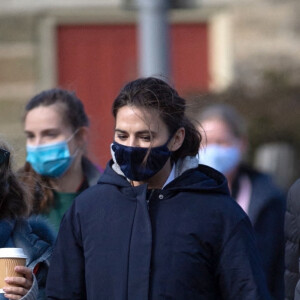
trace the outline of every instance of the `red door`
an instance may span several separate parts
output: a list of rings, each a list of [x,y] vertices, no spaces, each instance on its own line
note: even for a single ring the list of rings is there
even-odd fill
[[[207,24],[203,23],[198,23],[196,24],[174,24],[171,28],[171,45],[172,49],[171,53],[172,59],[172,64],[173,68],[172,73],[174,79],[175,87],[180,93],[184,94],[197,91],[207,91],[209,86],[210,76],[209,77],[208,54],[208,35]]]
[[[89,155],[92,160],[104,167],[110,158],[110,146],[113,136],[113,119],[111,113],[111,106],[121,87],[128,81],[137,78],[137,52],[136,25],[66,25],[58,27],[58,83],[61,87],[74,90],[84,103],[91,122]],[[176,24],[171,26],[171,44],[172,72],[176,89],[183,93],[198,90],[207,90],[209,81],[208,58],[207,25],[203,24]]]

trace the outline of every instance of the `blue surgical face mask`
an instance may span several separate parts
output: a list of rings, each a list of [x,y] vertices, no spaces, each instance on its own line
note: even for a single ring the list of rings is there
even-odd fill
[[[71,156],[69,150],[68,143],[73,137],[76,132],[75,131],[69,139],[59,142],[49,144],[45,144],[36,146],[26,146],[27,152],[27,156],[26,161],[30,163],[33,169],[39,174],[46,176],[55,178],[60,177],[68,170],[72,163],[76,155],[77,151],[75,151],[75,154]]]
[[[149,148],[136,147],[132,147],[126,146],[113,142],[111,147],[114,154],[115,159],[117,163],[120,167],[125,176],[129,179],[135,181],[143,181],[148,179],[152,177],[161,170],[171,155],[171,153],[167,146],[167,145],[170,140],[170,138],[164,145],[157,147],[151,148],[149,154]],[[144,164],[144,159],[148,152],[147,162]]]
[[[239,163],[241,159],[241,152],[239,148],[235,146],[229,147],[222,146],[215,144],[211,144],[203,149],[199,150],[199,163],[207,165],[219,171],[219,172],[226,173],[230,171],[236,167]]]

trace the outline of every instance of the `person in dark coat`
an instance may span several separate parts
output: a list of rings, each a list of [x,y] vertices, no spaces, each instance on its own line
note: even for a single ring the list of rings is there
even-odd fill
[[[286,239],[285,250],[285,298],[287,300],[300,300],[300,272],[299,268],[300,266],[299,262],[300,256],[300,179],[298,179],[291,187],[288,193],[287,202],[287,206],[285,220],[285,235]]]
[[[197,156],[201,135],[185,115],[185,100],[165,82],[156,78],[139,78],[126,84],[114,102],[112,110],[115,120],[115,129],[114,140],[111,146],[112,160],[108,162],[107,166],[97,185],[86,190],[78,196],[62,220],[48,275],[46,291],[48,299],[76,299],[145,300],[149,299],[208,300],[266,300],[270,299],[255,242],[254,234],[248,217],[230,196],[226,180],[223,175],[210,167],[199,165]]]
[[[247,149],[247,133],[245,121],[239,113],[232,106],[224,104],[212,104],[200,111],[198,118],[200,132],[205,132],[206,139],[206,145],[199,150],[199,162],[215,168],[226,176],[232,196],[248,215],[254,228],[255,236],[260,255],[262,259],[263,267],[266,277],[269,290],[273,299],[280,300],[284,300],[284,229],[285,197],[283,192],[279,189],[270,176],[256,170],[243,161],[243,157]]]

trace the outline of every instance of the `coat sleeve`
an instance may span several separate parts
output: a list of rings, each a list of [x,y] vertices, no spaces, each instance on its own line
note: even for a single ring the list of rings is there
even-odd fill
[[[262,269],[261,262],[256,245],[253,230],[249,220],[246,216],[235,226],[223,247],[217,269],[217,274],[219,281],[219,285],[223,299],[232,300],[269,300],[271,299],[268,291],[264,274]]]
[[[289,189],[287,200],[287,205],[285,217],[285,272],[284,276],[285,284],[285,299],[290,300],[294,300],[295,287],[300,278],[299,269],[300,245],[300,230],[299,226],[300,216],[300,179]]]
[[[33,274],[33,284],[32,286],[26,295],[21,298],[20,300],[36,300],[38,299],[38,295],[39,291],[38,284],[35,276]]]
[[[80,300],[86,299],[85,280],[85,273],[83,249],[80,232],[80,223],[79,218],[76,212],[76,200],[71,207],[63,217],[52,257],[50,263],[46,286],[46,291],[47,299],[82,299]]]

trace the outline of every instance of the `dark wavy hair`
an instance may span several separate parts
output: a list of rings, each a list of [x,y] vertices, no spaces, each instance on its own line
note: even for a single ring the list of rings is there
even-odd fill
[[[29,200],[29,195],[28,190],[25,184],[19,179],[15,173],[12,168],[12,155],[8,145],[4,141],[0,139],[0,146],[1,152],[6,152],[6,158],[1,159],[0,166],[0,219],[14,219],[22,217],[27,217],[29,213],[30,209]]]
[[[181,147],[171,155],[175,161],[186,156],[195,156],[198,152],[201,141],[201,135],[186,115],[186,102],[183,98],[179,96],[178,92],[167,83],[160,79],[152,77],[148,77],[146,78],[140,78],[126,84],[121,90],[114,102],[112,108],[112,113],[115,119],[119,109],[125,106],[134,106],[146,109],[155,109],[159,114],[161,118],[166,125],[168,129],[170,136],[176,132],[179,128],[183,127],[185,130],[185,138]]]
[[[86,113],[82,101],[76,96],[75,92],[59,88],[52,89],[46,90],[32,97],[26,105],[23,119],[25,120],[28,112],[35,108],[42,106],[61,105],[61,110],[62,118],[67,126],[71,126],[74,132],[75,130],[81,127],[89,127],[89,119]],[[34,171],[30,164],[26,162],[23,168],[18,171],[19,175],[22,179],[31,189],[33,197],[32,198],[32,213],[36,214],[41,213],[48,212],[54,203],[54,191],[56,187],[53,182],[49,177],[40,175]]]

